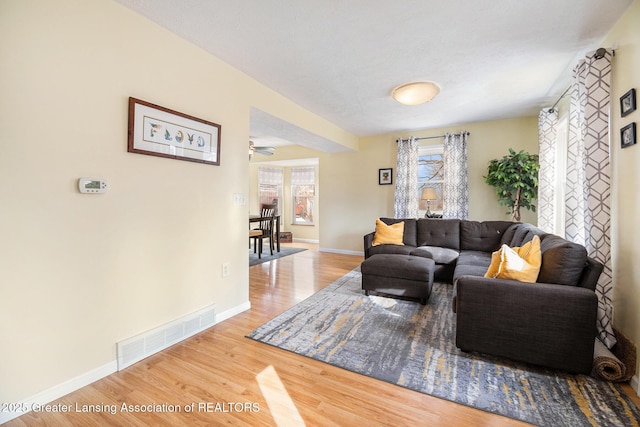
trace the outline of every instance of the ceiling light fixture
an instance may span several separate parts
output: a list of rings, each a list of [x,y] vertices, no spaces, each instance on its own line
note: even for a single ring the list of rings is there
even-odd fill
[[[417,105],[425,103],[431,100],[439,93],[440,89],[437,85],[431,82],[414,82],[401,85],[392,90],[392,97],[398,102],[405,105]]]

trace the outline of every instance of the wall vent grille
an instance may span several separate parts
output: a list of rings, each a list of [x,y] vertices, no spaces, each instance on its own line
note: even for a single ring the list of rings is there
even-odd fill
[[[215,325],[215,310],[213,304],[197,312],[182,317],[171,322],[117,343],[117,354],[118,370],[121,370],[151,355],[169,347],[214,325]]]

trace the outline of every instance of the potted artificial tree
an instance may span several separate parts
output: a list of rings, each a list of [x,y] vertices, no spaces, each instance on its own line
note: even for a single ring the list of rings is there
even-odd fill
[[[537,199],[538,187],[539,155],[535,154],[531,154],[524,151],[516,152],[510,148],[509,155],[505,156],[501,159],[494,159],[489,162],[488,173],[484,176],[485,182],[491,186],[495,187],[495,191],[498,197],[498,203],[504,206],[508,206],[513,221],[521,221],[520,208],[525,208],[535,212],[535,207],[532,203],[533,199]]]

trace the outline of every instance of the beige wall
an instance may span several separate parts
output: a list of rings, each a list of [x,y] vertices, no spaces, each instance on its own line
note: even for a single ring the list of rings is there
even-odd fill
[[[0,402],[16,402],[58,386],[65,382],[115,363],[115,343],[215,303],[217,315],[245,308],[248,304],[247,207],[233,205],[233,194],[248,194],[249,172],[247,157],[250,107],[255,107],[347,146],[358,145],[356,138],[265,87],[199,49],[111,0],[3,0],[0,4],[0,142],[0,322]],[[129,95],[220,124],[222,128],[221,166],[213,166],[127,153],[127,102]],[[76,189],[77,178],[87,176],[108,180],[110,190],[104,195],[80,195]],[[221,263],[230,263],[230,277],[221,278]]]
[[[636,123],[637,129],[640,133],[640,109],[621,119],[619,98],[632,88],[636,88],[636,96],[640,95],[640,37],[640,1],[636,0],[602,43],[603,47],[614,47],[612,86],[612,126],[613,188],[612,219],[613,226],[612,239],[612,254],[614,278],[614,326],[640,346],[640,265],[638,261],[640,257],[640,223],[640,191],[638,190],[640,181],[640,146],[636,145],[622,150],[620,146],[620,128],[632,122]],[[635,387],[638,392],[637,375],[640,363],[636,372]],[[640,108],[640,102],[636,105]]]
[[[470,134],[468,146],[470,199],[470,220],[509,219],[505,208],[499,206],[492,188],[485,184],[482,178],[491,159],[507,155],[509,146],[517,151],[523,149],[533,153],[538,153],[537,117],[520,118],[467,124],[449,127],[361,138],[359,152],[324,155],[320,160],[321,170],[320,180],[324,190],[321,207],[322,221],[320,231],[320,246],[326,249],[354,252],[363,252],[363,235],[373,230],[376,216],[393,216],[393,199],[394,185],[378,185],[378,169],[391,167],[396,171],[396,138],[413,135],[419,137],[434,136],[449,132],[468,130]],[[523,221],[536,223],[536,213],[524,210]],[[428,144],[442,144],[442,139],[431,139],[420,142]]]
[[[315,157],[319,158],[319,182],[322,192],[319,199],[320,211],[319,232],[320,248],[325,250],[349,253],[362,253],[363,235],[373,230],[376,217],[393,216],[394,185],[378,185],[378,169],[393,167],[395,180],[397,149],[396,138],[413,135],[418,137],[439,135],[467,130],[471,133],[468,146],[470,194],[470,219],[477,220],[500,219],[509,220],[505,207],[499,206],[494,191],[482,179],[490,160],[506,155],[510,147],[518,151],[522,149],[534,153],[538,152],[537,116],[466,124],[456,126],[360,138],[358,151],[345,153],[329,154],[302,147],[279,147],[274,155],[267,160],[276,161]],[[522,221],[537,223],[536,213],[524,209]],[[442,139],[421,140],[421,144],[442,144]],[[257,182],[257,174],[252,166],[251,182]],[[257,205],[257,196],[250,197],[250,203]]]

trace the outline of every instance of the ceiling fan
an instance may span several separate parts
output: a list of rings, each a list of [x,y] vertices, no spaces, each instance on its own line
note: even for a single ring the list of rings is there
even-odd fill
[[[249,159],[251,160],[252,157],[254,153],[255,152],[263,155],[270,156],[274,154],[275,147],[263,146],[255,146],[253,141],[249,140]]]

